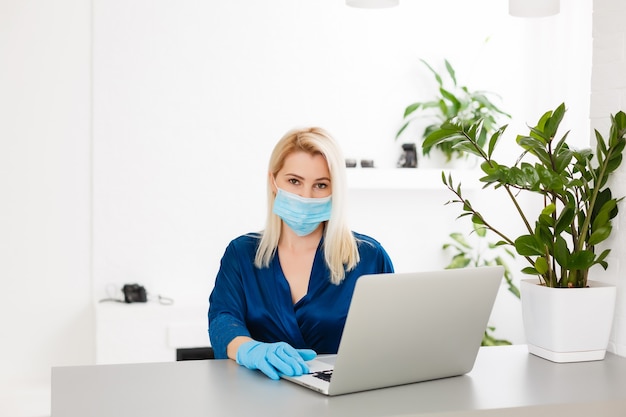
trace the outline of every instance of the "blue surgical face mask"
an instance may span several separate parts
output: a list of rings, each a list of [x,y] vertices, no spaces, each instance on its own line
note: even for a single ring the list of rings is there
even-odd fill
[[[288,192],[277,187],[277,193],[274,202],[273,209],[273,213],[277,215],[299,236],[305,236],[310,234],[319,226],[321,222],[329,220],[331,212],[331,196],[320,198],[307,198]]]

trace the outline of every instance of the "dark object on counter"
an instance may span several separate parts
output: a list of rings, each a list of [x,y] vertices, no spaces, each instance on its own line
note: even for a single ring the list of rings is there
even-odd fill
[[[347,169],[348,168],[353,168],[357,166],[357,160],[355,159],[346,159],[345,161]]]
[[[137,284],[125,284],[122,289],[124,296],[124,300],[126,303],[143,302],[147,302],[147,295],[146,291],[144,287]]]
[[[398,167],[409,168],[417,168],[417,154],[416,145],[413,143],[406,143],[402,145],[403,152],[400,157],[397,165]]]
[[[360,163],[362,168],[373,168],[374,166],[374,160],[366,159],[362,159]]]

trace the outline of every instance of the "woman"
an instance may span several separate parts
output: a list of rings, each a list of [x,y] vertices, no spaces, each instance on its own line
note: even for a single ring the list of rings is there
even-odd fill
[[[268,211],[265,231],[236,237],[226,248],[209,302],[209,335],[216,358],[230,358],[251,369],[259,369],[272,379],[278,379],[280,373],[294,376],[308,372],[306,362],[320,353],[337,353],[356,279],[365,274],[393,272],[392,262],[383,247],[371,237],[352,232],[347,226],[345,212],[346,186],[345,163],[338,145],[326,131],[314,127],[290,131],[277,143],[270,158],[268,178]]]

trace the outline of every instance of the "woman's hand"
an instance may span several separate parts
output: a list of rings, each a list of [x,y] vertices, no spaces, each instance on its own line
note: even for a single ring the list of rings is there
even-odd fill
[[[251,369],[258,369],[272,379],[278,380],[281,374],[289,376],[298,376],[309,372],[308,366],[305,362],[316,357],[316,352],[309,349],[296,349],[284,342],[270,343],[264,343],[252,340],[244,343],[240,345],[237,351],[236,359],[237,363]]]

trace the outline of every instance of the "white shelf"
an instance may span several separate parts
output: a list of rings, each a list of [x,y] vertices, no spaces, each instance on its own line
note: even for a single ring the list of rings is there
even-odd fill
[[[460,182],[465,189],[480,187],[479,179],[482,173],[479,169],[414,168],[347,168],[348,188],[354,190],[447,190],[442,181],[442,172],[445,172],[446,177],[451,174],[456,187]]]

